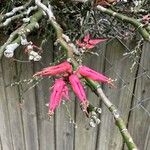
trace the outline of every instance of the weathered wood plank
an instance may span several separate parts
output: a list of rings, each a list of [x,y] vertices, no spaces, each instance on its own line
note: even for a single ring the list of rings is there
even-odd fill
[[[135,97],[133,97],[133,106],[131,107],[138,106],[136,107],[131,112],[129,122],[129,130],[135,142],[138,146],[139,149],[144,150],[149,150],[150,148],[150,125],[150,117],[148,113],[147,114],[146,110],[148,111],[150,112],[150,105],[149,101],[150,95],[150,71],[149,73],[150,67],[150,54],[149,50],[150,44],[146,43],[145,42],[143,49],[141,60],[138,72],[135,90]],[[143,99],[143,102],[139,106],[137,105],[141,103],[137,103],[141,101],[142,101]],[[147,109],[145,110],[143,109]],[[144,101],[145,100],[147,101]]]
[[[10,127],[12,137],[14,150],[23,150],[25,149],[24,144],[24,137],[23,132],[22,119],[19,105],[20,101],[19,103],[18,87],[14,86],[12,88],[11,83],[14,83],[15,80],[14,80],[16,76],[15,63],[10,60],[3,59],[3,63],[2,61],[3,66],[3,70],[4,80],[6,87],[5,86],[7,100],[8,110],[8,111],[10,115],[10,124],[9,129]]]
[[[2,66],[2,62],[0,60],[0,133],[1,143],[3,150],[13,150],[13,144],[11,135],[10,124],[10,119],[9,121],[10,116],[9,115],[7,101],[5,89],[4,79]]]
[[[2,142],[1,138],[1,134],[0,136],[0,150],[3,150]]]
[[[74,97],[73,95],[72,97],[70,93],[70,101],[71,100],[70,102],[66,102],[65,106],[64,104],[60,104],[62,105],[57,109],[55,117],[56,139],[55,138],[56,146],[56,150],[73,150],[74,146],[74,133],[75,125],[72,123],[70,121],[69,116],[68,118],[67,113],[68,113],[65,107],[66,104],[67,106],[68,108],[67,109],[69,110],[70,114],[74,120]]]
[[[150,148],[150,124],[148,130],[146,137],[146,139],[145,142],[146,140],[144,147],[145,150],[149,150]]]
[[[2,150],[2,146],[1,135],[0,136],[0,150]]]
[[[54,128],[54,118],[53,118],[50,120],[48,120],[48,114],[47,116],[48,110],[48,106],[47,108],[45,104],[47,104],[49,100],[49,96],[50,92],[49,93],[49,88],[51,84],[52,80],[47,78],[48,79],[45,79],[37,85],[35,89],[36,89],[35,94],[36,92],[36,98],[37,116],[38,129],[39,145],[39,149],[42,150],[49,150],[47,149],[53,150],[55,149],[55,145]],[[44,52],[42,56],[42,64],[38,63],[34,65],[34,70],[35,72],[40,70],[44,67],[49,66],[49,63],[53,61],[53,51],[52,42],[49,38],[45,44],[44,44],[42,48]],[[44,65],[44,66],[42,65],[43,63]]]
[[[113,79],[117,79],[117,82],[115,82],[115,86],[118,88],[109,88],[107,84],[104,87],[104,91],[113,104],[117,106],[122,116],[125,123],[127,123],[128,117],[131,101],[134,84],[134,81],[136,70],[132,73],[130,72],[130,68],[132,64],[132,63],[128,57],[127,58],[123,58],[124,48],[118,41],[115,40],[113,41],[107,45],[105,58],[105,75],[112,78]],[[115,123],[111,114],[107,108],[102,103],[102,120],[100,128],[97,150],[121,150],[123,145],[123,141],[119,131],[117,127],[116,128]]]
[[[27,84],[23,84],[19,89],[20,95],[22,95],[24,93],[23,98],[24,104],[23,102],[22,109],[22,113],[23,123],[25,143],[26,150],[38,150],[39,148],[38,138],[37,123],[37,118],[36,114],[37,110],[36,109],[36,105],[35,92],[33,88],[28,91],[28,92],[23,92],[29,87],[31,87]],[[19,63],[18,61],[17,65],[18,77],[20,80],[29,79],[32,77],[33,73],[33,64],[29,63]],[[28,58],[22,57],[18,58],[21,59],[26,59]],[[22,54],[20,55],[25,55],[23,54]]]
[[[89,127],[89,120],[81,110],[79,106],[79,104],[77,101],[76,114],[76,122],[78,126],[78,127],[75,131],[75,150],[81,150],[85,149],[87,150],[96,149],[97,139],[97,133],[99,128],[99,124],[97,127],[93,128]],[[105,44],[102,45],[98,47],[98,48],[100,55],[100,56],[93,55],[88,55],[86,56],[83,64],[95,70],[102,72],[104,63],[103,65],[104,60],[102,55],[104,55],[105,51],[104,52],[105,47]],[[88,88],[87,93],[88,99],[93,106],[100,107],[100,101],[94,93],[89,89]]]

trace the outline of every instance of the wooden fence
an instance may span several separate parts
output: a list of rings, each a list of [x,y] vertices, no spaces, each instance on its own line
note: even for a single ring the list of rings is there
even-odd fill
[[[27,89],[32,85],[24,83],[15,86],[11,86],[12,83],[19,80],[30,79],[35,71],[39,70],[43,67],[48,66],[50,62],[54,61],[52,42],[50,41],[44,45],[44,49],[43,58],[41,63],[23,63],[3,58],[0,65],[0,150],[127,150],[118,129],[114,124],[114,120],[111,114],[102,102],[88,88],[87,90],[88,100],[94,105],[102,108],[102,113],[100,116],[101,124],[94,128],[89,128],[88,124],[89,120],[85,116],[80,109],[78,102],[71,92],[71,101],[61,105],[57,110],[54,116],[51,120],[48,120],[47,113],[48,108],[44,105],[49,101],[49,88],[53,80],[49,79],[44,79],[34,88]],[[104,91],[108,97],[118,108],[135,142],[138,146],[140,150],[150,150],[150,100],[150,44],[146,43],[144,44],[142,52],[139,59],[132,72],[130,71],[134,58],[131,56],[123,56],[124,53],[128,51],[119,41],[113,40],[107,44],[103,44],[97,48],[99,56],[93,55],[87,55],[84,60],[84,64],[98,71],[104,72],[108,76],[117,80],[115,84],[117,88],[111,88],[106,85],[103,86]],[[74,124],[69,118],[70,114],[75,122]],[[27,60],[27,57],[18,57],[22,60]],[[127,45],[133,45],[131,41]]]

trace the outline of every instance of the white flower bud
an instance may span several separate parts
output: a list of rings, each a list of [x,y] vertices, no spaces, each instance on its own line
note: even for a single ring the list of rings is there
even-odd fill
[[[70,39],[66,34],[62,34],[62,36],[65,40],[66,42],[70,42]]]
[[[96,118],[95,121],[96,124],[99,124],[101,122],[99,118]]]
[[[33,50],[33,44],[32,46],[31,44],[27,46],[28,51],[29,50]]]
[[[72,43],[67,44],[71,47],[72,47],[73,51],[76,55],[80,55],[81,54],[77,47]]]
[[[97,118],[97,116],[91,116],[91,118],[94,122]]]
[[[23,18],[23,22],[26,23],[28,23],[30,20],[30,18]]]
[[[102,109],[101,108],[97,108],[96,111],[97,113],[101,114],[102,113]]]
[[[29,60],[39,61],[42,57],[36,52],[31,50],[29,53]]]
[[[96,127],[96,124],[92,121],[90,121],[89,125],[92,127]]]
[[[97,116],[97,115],[95,111],[92,111],[91,114],[93,116]]]

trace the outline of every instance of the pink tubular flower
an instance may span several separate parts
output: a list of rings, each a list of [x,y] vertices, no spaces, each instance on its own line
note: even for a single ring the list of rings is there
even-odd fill
[[[97,44],[105,41],[108,39],[90,39],[90,35],[89,34],[87,35],[83,38],[83,42],[79,41],[81,40],[76,40],[76,44],[80,47],[86,49],[91,49],[95,47],[96,45]]]
[[[60,104],[61,103],[62,97],[66,97],[69,98],[68,93],[67,89],[68,91],[68,89],[66,85],[66,84],[62,78],[60,79],[55,80],[55,83],[53,87],[53,91],[50,97],[49,106],[49,114],[50,116],[53,115],[53,114],[55,110]]]
[[[33,75],[34,76],[49,76],[65,73],[71,73],[72,71],[72,66],[70,65],[71,64],[66,61],[58,65],[45,68],[41,71],[40,71]]]
[[[81,66],[78,70],[77,72],[82,75],[82,76],[87,77],[93,80],[98,81],[105,83],[107,83],[111,84],[112,80],[109,78],[100,73],[97,72],[85,66]]]
[[[69,90],[67,86],[65,85],[62,93],[62,97],[66,98],[66,100],[69,100]]]
[[[71,85],[74,92],[77,96],[78,97],[80,102],[81,102],[81,104],[83,111],[87,113],[87,108],[89,104],[87,100],[85,92],[83,86],[81,84],[79,79],[77,75],[73,74],[69,76],[69,80]]]
[[[82,85],[81,84],[79,79],[77,75],[73,74],[69,76],[69,80],[73,90],[78,97],[81,102],[85,101],[86,100],[87,100],[85,93],[85,92]]]

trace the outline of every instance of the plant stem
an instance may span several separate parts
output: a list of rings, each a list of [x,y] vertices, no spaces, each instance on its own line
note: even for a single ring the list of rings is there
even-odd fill
[[[133,18],[131,18],[120,13],[118,13],[109,9],[105,8],[102,6],[98,5],[96,8],[100,11],[104,13],[114,17],[124,22],[132,24],[137,30],[146,41],[150,41],[150,33],[145,29],[144,25],[135,19]]]

